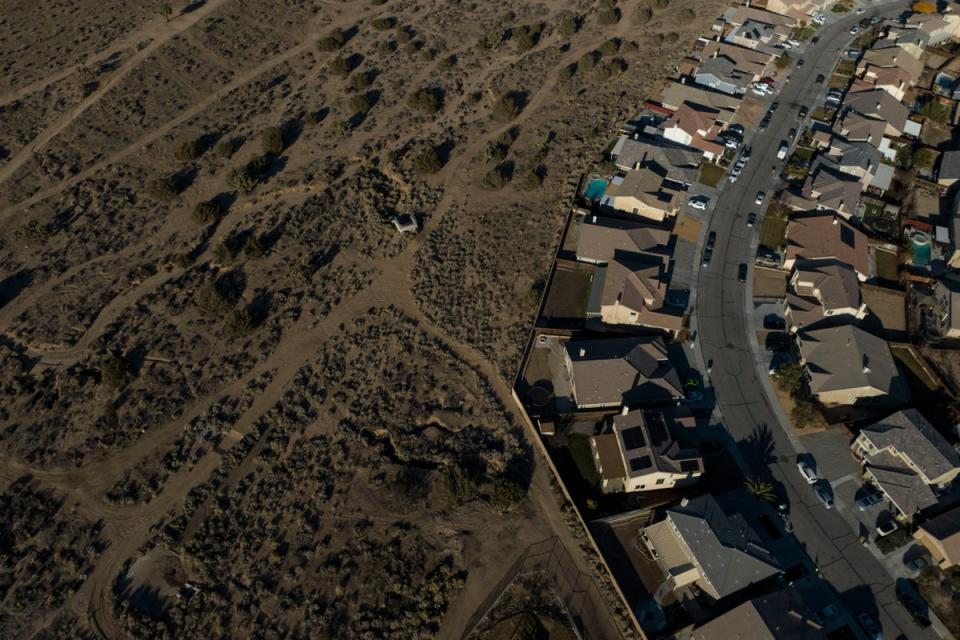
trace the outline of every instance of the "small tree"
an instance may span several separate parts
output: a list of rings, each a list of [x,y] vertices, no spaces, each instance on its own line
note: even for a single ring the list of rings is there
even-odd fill
[[[504,512],[512,510],[525,497],[526,493],[517,483],[510,479],[504,478],[499,478],[495,480],[491,494],[489,498],[491,505],[499,511]]]
[[[100,366],[101,383],[109,387],[117,389],[123,388],[129,383],[133,376],[133,371],[128,361],[120,355],[116,354],[109,354]]]
[[[748,492],[756,498],[765,502],[771,503],[775,503],[777,499],[774,486],[770,483],[756,478],[748,478],[745,483]]]
[[[339,29],[334,29],[329,35],[322,38],[317,42],[317,49],[320,51],[327,52],[336,50],[342,48],[346,41],[346,37],[343,31]]]
[[[443,164],[442,160],[437,149],[431,145],[424,149],[414,157],[413,164],[413,168],[418,174],[425,175],[433,174],[437,172],[442,168]]]
[[[637,15],[637,22],[642,25],[648,23],[652,20],[653,16],[653,11],[650,7],[642,6],[638,8]]]
[[[509,172],[503,164],[500,164],[488,171],[483,178],[483,185],[489,189],[494,190],[502,189],[509,181],[510,177]]]
[[[159,3],[155,8],[155,13],[163,17],[166,21],[170,20],[173,14],[173,10],[170,4],[164,3]]]
[[[566,37],[570,37],[576,34],[580,28],[580,18],[574,14],[567,12],[561,16],[558,27],[559,32]]]
[[[396,24],[396,19],[392,17],[378,17],[371,22],[371,26],[375,29],[379,31],[385,31],[393,28]]]
[[[231,138],[224,138],[217,143],[214,148],[214,153],[219,157],[225,159],[229,159],[235,152],[237,145],[236,141]]]
[[[778,387],[782,390],[790,393],[795,394],[802,390],[805,377],[805,372],[801,364],[793,363],[788,363],[780,366],[777,370],[775,376],[775,381]]]
[[[189,162],[197,159],[201,154],[202,149],[197,139],[189,139],[180,142],[175,151],[174,154],[177,159],[185,162]]]
[[[435,114],[442,108],[443,95],[437,88],[423,88],[412,93],[408,99],[408,104],[412,107],[426,114]]]
[[[246,165],[233,168],[228,175],[228,183],[231,188],[240,193],[248,193],[254,189],[257,181],[251,173]]]
[[[821,417],[816,405],[810,401],[805,399],[801,399],[796,401],[795,405],[791,411],[791,419],[796,427],[802,429],[816,424]]]
[[[277,127],[269,127],[261,133],[260,138],[261,148],[264,154],[274,157],[278,156],[283,152],[285,145],[283,134],[281,130]]]
[[[351,70],[351,65],[349,60],[341,55],[332,59],[328,66],[329,71],[337,75],[344,76],[348,74]]]
[[[223,214],[223,209],[215,200],[199,202],[195,207],[192,216],[193,220],[198,224],[204,226],[208,225],[219,220]]]
[[[779,69],[785,69],[789,67],[792,62],[792,58],[788,54],[784,53],[776,58],[775,62],[775,66]]]
[[[521,94],[514,92],[509,92],[499,97],[494,105],[493,112],[493,117],[502,122],[507,122],[514,119],[522,110],[524,106],[524,100]]]
[[[176,176],[173,174],[164,174],[152,180],[147,186],[149,194],[156,199],[165,200],[169,200],[178,195],[180,190]]]
[[[597,15],[599,23],[603,25],[612,25],[618,23],[620,19],[620,10],[617,8],[607,8],[599,11]]]
[[[371,99],[365,94],[356,94],[350,97],[349,104],[351,109],[356,113],[362,113],[364,114],[372,108],[373,104]]]

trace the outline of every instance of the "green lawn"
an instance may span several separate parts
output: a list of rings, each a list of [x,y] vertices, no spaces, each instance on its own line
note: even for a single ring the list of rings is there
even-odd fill
[[[876,545],[881,552],[886,555],[906,545],[912,541],[910,534],[901,527],[892,533],[886,536],[877,536],[875,540]]]
[[[700,174],[698,180],[701,184],[712,187],[716,187],[723,178],[725,171],[723,168],[718,165],[711,163],[705,163],[701,165]]]
[[[853,76],[856,70],[856,63],[851,60],[843,60],[837,64],[835,71],[836,75],[837,74],[843,75],[848,77]]]
[[[828,88],[846,88],[850,81],[850,78],[847,76],[839,74],[835,74],[830,77],[828,84]]]
[[[786,238],[786,231],[789,219],[786,211],[779,207],[771,206],[763,217],[762,223],[760,228],[759,239],[760,244],[772,250],[778,251],[784,246]]]
[[[819,26],[814,23],[810,23],[803,26],[794,28],[791,37],[794,39],[802,42],[810,39],[815,34],[819,27]]]
[[[920,113],[934,121],[941,124],[946,124],[949,120],[952,114],[952,108],[948,106],[935,101],[933,101],[921,107]]]
[[[543,310],[543,317],[554,319],[577,319],[585,316],[592,283],[593,271],[588,269],[575,269],[566,266],[557,268]]]
[[[591,488],[599,485],[599,478],[593,458],[590,444],[589,437],[578,434],[570,434],[568,441],[568,450],[580,474]]]
[[[896,283],[899,279],[898,264],[898,259],[897,254],[889,251],[877,248],[876,253],[876,273],[879,278],[885,280]]]

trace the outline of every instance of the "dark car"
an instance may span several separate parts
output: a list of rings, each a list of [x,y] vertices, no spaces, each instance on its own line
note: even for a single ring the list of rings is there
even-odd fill
[[[728,127],[727,131],[732,132],[742,137],[745,133],[745,128],[740,124],[732,124]]]
[[[707,248],[712,250],[715,245],[716,237],[716,231],[711,231],[708,236],[706,243]]]
[[[905,588],[898,587],[896,593],[898,601],[906,610],[911,616],[917,625],[923,627],[929,627],[931,623],[929,618],[926,614],[924,605],[912,594],[908,593]]]
[[[704,251],[703,255],[702,268],[708,268],[712,257],[712,249],[706,248]]]
[[[814,36],[811,40],[811,44],[815,44],[820,41],[820,36]]]
[[[738,270],[738,281],[742,283],[746,281],[748,271],[748,267],[746,263],[740,263]]]
[[[788,137],[791,141],[792,140],[794,139],[797,133],[797,132],[796,128],[791,127],[789,130]]]
[[[825,81],[825,77],[824,74],[818,74],[816,78],[816,82],[818,83],[822,83]]]
[[[759,130],[764,132],[767,128],[770,122],[770,120],[769,116],[765,116],[760,122],[759,125]]]
[[[779,106],[779,102],[778,101],[774,101],[771,105],[769,111],[771,113],[775,112]]]
[[[747,225],[748,227],[752,227],[756,221],[757,216],[756,213],[752,212],[748,214],[747,219]]]
[[[805,106],[801,106],[799,110],[798,114],[800,118],[805,118],[808,114],[808,108]]]
[[[797,60],[796,66],[798,67],[803,66],[804,62],[804,60],[805,59],[801,58]]]
[[[789,350],[790,344],[790,339],[785,333],[775,332],[771,332],[767,334],[765,341],[765,348],[770,352],[776,352]]]

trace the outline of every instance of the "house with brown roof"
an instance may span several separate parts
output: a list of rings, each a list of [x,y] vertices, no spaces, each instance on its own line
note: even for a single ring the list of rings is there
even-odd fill
[[[897,368],[887,342],[853,325],[840,326],[800,331],[798,343],[802,363],[805,367],[811,393],[825,406],[851,406],[860,404],[901,405],[910,397]]]
[[[863,185],[856,177],[841,170],[833,163],[829,164],[819,160],[813,173],[808,175],[801,190],[801,195],[808,201],[814,201],[818,210],[829,210],[838,213],[848,220],[857,213],[860,200],[860,196]]]
[[[712,109],[686,102],[664,124],[663,137],[674,142],[701,150],[707,160],[713,161],[723,154],[725,147],[714,140],[722,130],[721,126],[717,123],[718,110]]]
[[[907,90],[915,80],[905,71],[899,67],[876,67],[872,65],[867,65],[862,78],[865,82],[861,84],[857,83],[851,88],[850,93],[857,93],[874,89],[883,89],[899,102],[903,100]]]
[[[868,310],[862,299],[858,279],[855,271],[847,265],[837,263],[824,265],[795,268],[789,282],[790,286],[785,299],[785,315],[792,333],[802,329],[810,329],[826,321],[840,320],[847,322],[864,319]]]
[[[594,215],[587,215],[581,221],[577,230],[576,256],[579,261],[601,265],[607,263],[620,253],[652,255],[667,260],[672,256],[670,231],[664,228],[640,222],[629,221]]]
[[[834,131],[849,142],[866,142],[876,147],[887,160],[893,162],[896,158],[897,150],[889,138],[885,136],[887,125],[885,121],[865,116],[855,111],[846,111],[837,120],[834,125]]]
[[[910,109],[883,89],[872,89],[874,90],[854,93],[848,95],[845,104],[848,108],[870,118],[885,122],[884,134],[890,136],[898,136],[907,135],[918,137],[922,127],[921,123],[909,119]]]
[[[615,210],[632,214],[658,222],[677,214],[682,203],[683,193],[683,185],[670,180],[649,167],[643,167],[628,171],[622,176],[615,176],[608,185],[600,204]]]
[[[774,57],[771,53],[754,50],[718,40],[708,40],[699,54],[702,62],[721,57],[732,61],[735,70],[741,73],[749,75],[753,82],[765,76],[767,67],[772,61]]]
[[[904,72],[909,84],[915,84],[922,74],[923,68],[923,62],[904,48],[893,42],[885,40],[879,40],[875,46],[865,52],[857,64],[856,74],[861,77],[867,77],[869,67],[875,69],[870,73],[876,73],[877,68],[899,68]]]
[[[665,342],[658,336],[572,340],[566,342],[564,367],[570,382],[573,397],[578,409],[618,408],[624,405],[633,406],[662,402],[673,402],[684,396],[679,376],[669,359]]]
[[[693,629],[690,634],[690,640],[825,640],[828,636],[821,625],[815,621],[812,613],[795,590],[788,587],[752,599]]]
[[[702,157],[702,153],[682,145],[668,143],[661,139],[634,134],[633,136],[621,135],[610,151],[610,158],[621,172],[643,168],[651,169],[668,180],[683,185],[693,184],[698,179],[698,170]]]
[[[670,82],[658,95],[659,101],[662,106],[672,112],[676,112],[685,103],[703,108],[718,111],[714,119],[722,125],[726,125],[732,122],[740,105],[740,97],[709,90],[691,83]]]
[[[675,589],[694,584],[711,599],[718,600],[781,573],[776,560],[741,514],[726,514],[712,495],[704,495],[692,500],[684,500],[681,504],[666,511],[665,519],[648,526],[641,533],[642,543],[668,577],[669,584]]]
[[[601,481],[602,493],[649,491],[684,486],[694,483],[703,473],[703,462],[699,453],[695,448],[686,448],[680,445],[670,432],[668,425],[663,416],[654,412],[629,411],[625,408],[622,413],[614,418],[610,430],[590,438],[592,455]]]
[[[828,6],[832,4],[834,0],[767,0],[766,5],[766,10],[793,18],[799,22],[809,22],[811,16],[818,12],[823,13]]]
[[[785,269],[792,269],[798,261],[834,261],[848,265],[856,271],[859,279],[866,282],[871,276],[873,271],[871,263],[867,236],[834,214],[792,218],[788,224],[787,233],[788,237],[785,261]]]
[[[960,565],[960,507],[956,507],[920,524],[912,536],[929,551],[933,560],[942,571]]]
[[[960,37],[960,16],[955,12],[939,14],[926,14],[914,13],[909,16],[905,22],[906,28],[916,28],[925,35],[928,44],[935,45],[947,40]]]
[[[586,314],[587,319],[597,318],[605,325],[625,327],[646,327],[660,329],[675,336],[682,329],[683,317],[681,310],[669,307],[665,303],[669,285],[669,261],[665,256],[622,253],[618,253],[604,265],[597,267],[593,276]]]
[[[903,517],[911,518],[917,513],[937,503],[936,487],[946,487],[960,472],[960,456],[934,427],[916,409],[905,409],[863,428],[851,447],[854,456],[864,464],[864,476],[879,488]]]

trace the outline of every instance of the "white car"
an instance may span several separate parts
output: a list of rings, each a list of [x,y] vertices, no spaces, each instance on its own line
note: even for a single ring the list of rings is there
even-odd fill
[[[797,466],[802,476],[808,484],[814,484],[819,480],[816,472],[810,464],[805,460],[801,460],[797,462]]]
[[[860,30],[858,26],[854,25],[854,26],[850,28],[849,33],[852,35],[856,35],[858,34]]]
[[[855,12],[857,15],[861,15],[865,13],[865,9],[861,7],[862,8],[857,8]]]
[[[699,210],[705,210],[707,205],[707,201],[703,199],[692,199],[687,203],[691,208]]]
[[[765,197],[765,193],[761,191],[758,191],[755,201],[755,204],[760,205],[762,205],[764,201]]]

